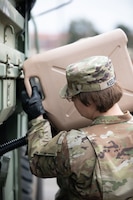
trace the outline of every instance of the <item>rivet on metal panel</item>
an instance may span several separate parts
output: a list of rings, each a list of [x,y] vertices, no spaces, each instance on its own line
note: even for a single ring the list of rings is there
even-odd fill
[[[9,29],[10,29],[12,34],[14,35],[15,34],[14,27],[13,26],[8,24],[8,25],[5,26],[4,31],[4,43],[8,42],[7,41],[7,33],[6,33],[8,28]]]

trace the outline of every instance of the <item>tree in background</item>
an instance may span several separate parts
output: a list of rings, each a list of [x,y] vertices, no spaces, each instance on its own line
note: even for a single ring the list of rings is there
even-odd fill
[[[98,33],[95,29],[93,25],[90,21],[87,21],[83,19],[79,19],[81,20],[72,21],[70,24],[68,31],[68,38],[67,42],[68,44],[76,41],[82,38],[94,36],[99,34]]]
[[[67,42],[68,44],[76,41],[82,38],[89,37],[91,37],[99,34],[97,30],[96,30],[94,26],[91,22],[84,19],[80,19],[78,20],[72,21],[70,24],[68,31],[68,37]],[[128,45],[127,43],[128,48],[129,48],[133,49],[133,31],[132,31],[127,27],[121,24],[120,24],[115,28],[121,28],[126,34],[128,38]]]

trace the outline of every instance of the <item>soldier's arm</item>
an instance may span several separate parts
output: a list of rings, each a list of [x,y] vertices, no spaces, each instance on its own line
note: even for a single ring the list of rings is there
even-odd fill
[[[79,172],[80,171],[84,170],[84,167],[88,167],[89,170],[90,168],[90,175],[87,169],[87,173],[88,173],[87,177],[91,176],[92,170],[94,166],[95,160],[95,155],[92,147],[87,138],[85,134],[78,130],[72,130],[68,132],[66,131],[62,131],[54,137],[52,139],[52,136],[49,123],[47,120],[43,119],[36,119],[31,121],[32,125],[29,131],[28,138],[28,153],[30,164],[31,170],[33,174],[39,177],[47,177],[66,176],[70,176],[73,172],[79,179],[81,178]]]

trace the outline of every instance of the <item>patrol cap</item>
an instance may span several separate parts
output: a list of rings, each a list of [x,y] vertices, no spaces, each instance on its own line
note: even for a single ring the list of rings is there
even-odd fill
[[[60,96],[63,98],[70,98],[82,92],[86,92],[99,91],[106,89],[114,85],[116,81],[115,76],[114,68],[112,63],[110,59],[108,57],[104,56],[93,56],[88,58],[87,58],[76,63],[70,64],[66,69],[66,73],[67,85],[66,85],[62,88],[60,92]]]

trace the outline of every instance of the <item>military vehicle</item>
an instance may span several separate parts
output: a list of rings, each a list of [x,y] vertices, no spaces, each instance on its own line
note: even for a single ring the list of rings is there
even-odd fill
[[[105,55],[111,58],[115,68],[117,78],[124,89],[124,94],[122,100],[120,101],[120,105],[123,110],[129,109],[127,110],[133,111],[133,86],[132,82],[133,72],[132,64],[127,47],[127,37],[121,29],[116,29],[100,35],[89,38],[85,38],[71,44],[67,45],[35,55],[28,59],[28,21],[30,18],[30,11],[36,1],[33,0],[29,1],[23,0],[0,0],[0,200],[39,200],[43,199],[43,195],[38,188],[41,188],[41,181],[32,176],[29,169],[28,160],[25,154],[26,150],[26,142],[25,137],[28,127],[28,120],[26,115],[23,111],[21,106],[20,93],[24,86],[25,86],[30,96],[31,94],[31,78],[35,80],[33,84],[39,85],[43,95],[43,104],[48,113],[49,120],[51,121],[52,130],[54,135],[59,131],[63,129],[67,130],[73,128],[77,128],[85,126],[90,122],[79,115],[72,103],[65,100],[60,99],[59,94],[60,88],[66,83],[65,74],[65,69],[68,64],[75,62],[87,57],[95,55]]]
[[[21,80],[23,83],[23,77],[22,66],[24,61],[28,56],[28,21],[30,18],[30,11],[34,4],[36,0],[0,0],[0,146],[0,150],[2,150],[0,154],[0,200],[8,200],[33,199],[31,194],[33,194],[32,189],[33,184],[33,179],[30,173],[28,164],[27,159],[25,155],[25,149],[21,148],[19,150],[9,151],[8,150],[13,148],[14,142],[11,142],[10,146],[11,147],[7,148],[7,142],[15,138],[22,138],[25,134],[27,130],[27,117],[22,113],[19,97],[19,90],[21,87]],[[34,194],[35,197],[35,191]]]

